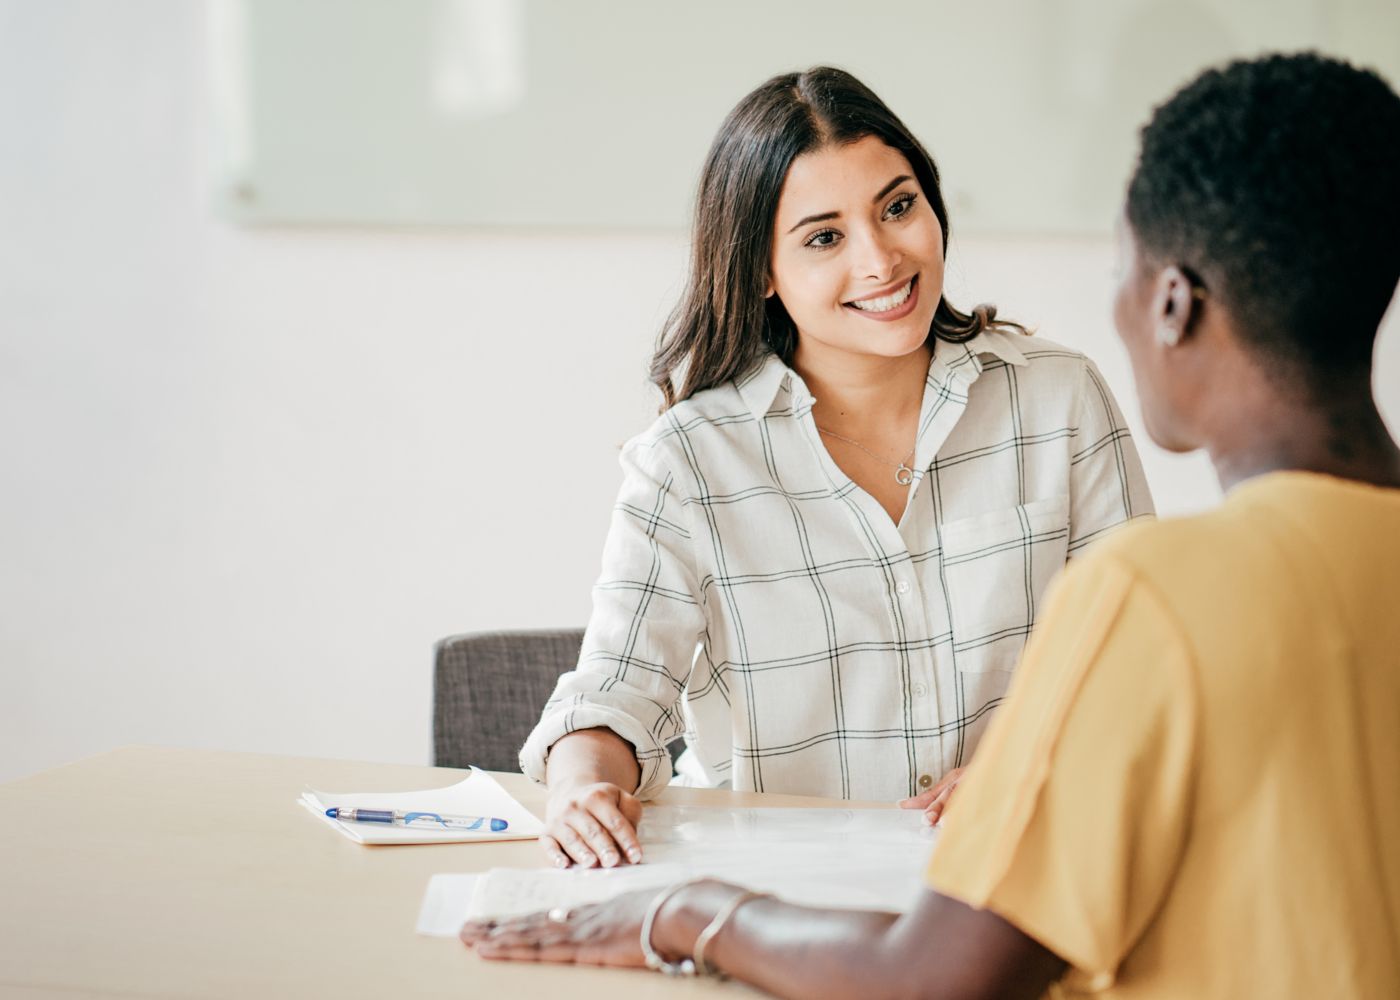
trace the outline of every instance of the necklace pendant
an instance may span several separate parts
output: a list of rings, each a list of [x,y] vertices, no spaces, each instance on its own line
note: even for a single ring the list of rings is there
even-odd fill
[[[914,478],[914,471],[901,462],[893,476],[897,483],[904,486],[911,484]]]

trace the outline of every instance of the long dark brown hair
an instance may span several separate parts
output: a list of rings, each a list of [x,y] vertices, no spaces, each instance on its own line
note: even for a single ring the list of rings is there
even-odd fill
[[[795,326],[776,295],[764,298],[772,248],[772,233],[780,192],[792,161],[800,155],[833,144],[847,144],[872,135],[906,156],[941,226],[945,255],[950,232],[936,166],[929,154],[892,111],[866,86],[842,69],[821,67],[771,78],[740,101],[723,122],[707,156],[696,198],[689,279],[684,293],[663,328],[649,374],[664,395],[664,408],[745,373],[769,350],[791,365],[797,339]],[[940,296],[929,337],[963,343],[993,325],[1026,331],[1018,324],[996,318],[996,307],[982,304],[966,315]]]

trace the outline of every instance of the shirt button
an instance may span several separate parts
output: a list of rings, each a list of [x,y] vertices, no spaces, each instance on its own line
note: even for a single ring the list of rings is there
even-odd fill
[[[896,590],[898,594],[903,595],[908,594],[911,588],[909,582],[906,580],[902,580],[897,583]]]
[[[927,695],[928,691],[927,686],[922,683],[915,683],[912,688],[913,694],[917,697],[921,698]]]
[[[931,776],[927,774],[919,776],[918,783],[920,787],[926,789],[932,786],[933,780]]]

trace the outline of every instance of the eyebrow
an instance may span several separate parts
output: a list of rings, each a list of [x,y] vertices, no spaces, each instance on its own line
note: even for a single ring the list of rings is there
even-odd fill
[[[788,231],[789,234],[804,226],[812,223],[826,221],[840,217],[840,212],[831,211],[829,212],[812,215],[803,218]],[[914,179],[909,175],[900,175],[891,180],[873,196],[872,203],[877,203],[902,183]]]

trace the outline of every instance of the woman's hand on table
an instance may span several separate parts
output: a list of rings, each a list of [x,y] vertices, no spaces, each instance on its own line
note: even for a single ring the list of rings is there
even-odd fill
[[[954,768],[945,774],[941,780],[924,793],[898,801],[899,807],[905,809],[923,809],[925,825],[932,826],[939,822],[956,786],[965,772],[965,768]]]
[[[615,784],[600,781],[579,785],[566,785],[551,790],[546,809],[546,829],[539,841],[557,868],[571,865],[612,867],[620,864],[640,862],[642,855],[637,830],[643,808],[639,799]]]
[[[572,963],[638,968],[646,966],[640,943],[640,930],[647,908],[656,896],[656,889],[625,894],[604,902],[566,911],[554,910],[513,918],[466,922],[459,933],[461,940],[484,959]]]

